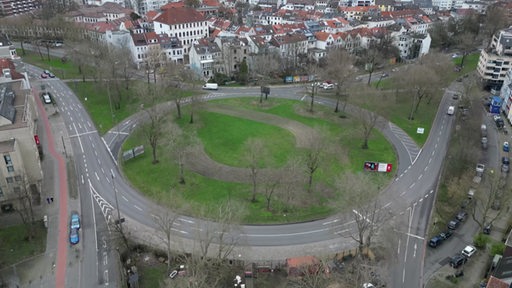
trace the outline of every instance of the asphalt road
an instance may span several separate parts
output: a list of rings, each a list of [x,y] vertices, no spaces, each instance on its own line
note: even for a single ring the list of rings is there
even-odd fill
[[[80,176],[76,179],[70,177],[77,185],[80,199],[81,215],[80,244],[68,248],[68,261],[79,265],[71,265],[67,268],[66,277],[66,283],[73,287],[75,283],[80,283],[79,287],[95,287],[99,285],[110,285],[117,286],[119,268],[115,260],[117,256],[116,244],[111,235],[104,215],[111,215],[105,211],[113,210],[112,206],[104,201],[97,191],[112,190],[111,173],[116,167],[91,121],[88,114],[70,88],[57,78],[43,80],[38,83],[45,85],[46,90],[51,92],[56,102],[56,108],[63,119],[70,139],[71,147],[66,147],[67,153],[72,153],[76,173]],[[29,75],[36,79],[40,78],[42,70],[29,65],[25,65]],[[58,132],[55,141],[62,141]],[[107,160],[102,163],[102,158]]]
[[[125,120],[102,138],[96,132],[92,122],[74,94],[61,81],[51,79],[47,82],[56,95],[56,99],[70,135],[78,178],[84,226],[82,233],[82,268],[82,275],[78,277],[85,287],[115,282],[113,270],[117,269],[109,260],[114,250],[111,243],[105,243],[104,239],[110,239],[104,218],[116,217],[114,190],[117,190],[119,206],[122,216],[146,226],[155,227],[152,215],[162,209],[144,198],[119,176],[116,162],[109,149],[119,148],[119,141],[137,126],[138,115]],[[420,287],[425,243],[423,239],[430,214],[436,183],[445,152],[452,120],[444,112],[448,100],[445,96],[428,141],[421,153],[405,133],[397,127],[385,122],[380,122],[379,127],[390,142],[395,145],[399,158],[396,180],[382,192],[380,200],[387,211],[394,216],[395,229],[400,236],[397,242],[397,254],[396,277],[392,277],[395,287]],[[242,245],[262,247],[288,246],[332,240],[351,242],[346,238],[340,239],[338,232],[354,231],[352,215],[338,215],[323,220],[297,224],[264,226],[243,226],[239,232],[232,232],[240,237]],[[177,233],[185,238],[194,238],[197,234],[197,230],[202,230],[211,224],[186,217],[179,217]],[[209,98],[245,96],[259,96],[259,88],[247,89],[226,89],[210,94]],[[301,87],[289,88],[277,88],[272,88],[271,97],[279,96],[292,99],[307,100]],[[317,97],[318,104],[332,105],[331,101]],[[35,78],[40,74],[40,70],[35,72]]]

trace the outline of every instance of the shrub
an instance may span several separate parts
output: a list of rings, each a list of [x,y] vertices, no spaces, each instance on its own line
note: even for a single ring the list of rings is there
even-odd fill
[[[505,248],[505,244],[501,242],[496,242],[492,244],[490,253],[492,254],[490,255],[494,257],[496,254],[503,255]]]
[[[489,239],[487,236],[482,233],[478,233],[474,238],[474,243],[475,247],[480,249],[485,248],[486,244],[488,243]]]

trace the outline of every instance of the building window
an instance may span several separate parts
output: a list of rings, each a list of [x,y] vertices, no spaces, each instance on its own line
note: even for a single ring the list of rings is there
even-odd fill
[[[13,177],[6,177],[6,182],[9,183],[13,183]]]
[[[12,166],[7,166],[7,171],[10,172],[14,172],[14,167]]]
[[[19,175],[18,175],[14,177],[15,181],[17,182],[21,182],[22,181],[22,177]]]
[[[13,188],[13,192],[17,194],[20,194],[21,192],[21,188],[18,186],[14,187]]]
[[[6,165],[12,165],[12,161],[10,155],[6,154],[8,155],[4,155],[4,158]]]
[[[2,190],[0,186],[0,197],[3,197],[4,195]]]

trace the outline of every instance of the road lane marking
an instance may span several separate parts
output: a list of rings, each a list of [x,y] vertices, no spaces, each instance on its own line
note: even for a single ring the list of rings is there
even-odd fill
[[[427,193],[424,197],[425,199],[428,198],[429,195]]]
[[[398,240],[397,255],[401,254],[400,253],[401,241],[400,237]]]
[[[335,234],[341,234],[345,232],[352,230],[350,229],[343,229],[345,230],[340,230],[342,231],[335,232]]]
[[[409,186],[409,189],[413,188],[415,186],[415,182],[413,183]]]
[[[414,244],[413,258],[415,258],[416,257],[417,243]]]
[[[399,195],[402,196],[408,191],[404,191]]]
[[[191,223],[196,223],[194,221],[182,218],[178,218],[178,220],[189,223],[193,224]]]
[[[105,251],[103,251],[103,264],[104,266],[108,265],[108,259],[107,252]]]
[[[426,167],[425,165],[424,172],[426,172],[428,168],[428,164]]]
[[[95,175],[98,181],[100,180],[100,179],[97,173],[95,171]]]
[[[122,194],[122,198],[126,201],[128,202],[128,199],[123,195]]]
[[[389,207],[387,206],[391,205],[391,202],[388,203],[382,207],[384,208]]]
[[[73,128],[74,126],[75,131],[78,136],[77,138],[79,142],[82,154],[83,153],[84,153],[83,145],[82,145],[80,137],[78,134],[78,131],[77,131],[75,123],[73,123]]]
[[[109,285],[108,276],[108,269],[104,271],[105,286],[108,286]]]
[[[140,211],[142,211],[144,210],[136,205],[133,206]]]
[[[176,228],[171,228],[172,231],[174,231],[184,234],[188,234],[188,232],[182,230],[174,229]]]
[[[322,223],[322,225],[326,225],[338,222],[339,220],[340,219],[336,219]]]
[[[418,178],[419,181],[423,176],[423,174],[420,174]]]

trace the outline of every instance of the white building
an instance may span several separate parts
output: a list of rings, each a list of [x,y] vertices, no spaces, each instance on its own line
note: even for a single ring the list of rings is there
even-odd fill
[[[403,59],[414,59],[419,58],[429,52],[431,42],[431,38],[429,34],[424,35],[415,33],[401,33],[395,40],[395,46],[399,47],[400,53],[400,57]]]
[[[196,41],[209,36],[209,31],[207,22],[204,16],[192,8],[171,8],[164,11],[157,16],[155,18],[153,23],[156,34],[166,34],[172,37],[176,37],[180,40],[184,50],[185,55],[187,55],[192,44]]]
[[[222,59],[221,51],[218,45],[214,42],[207,39],[203,39],[194,42],[190,50],[189,56],[190,68],[198,75],[204,79],[207,80],[214,76],[215,72],[220,72]]]
[[[507,73],[512,67],[512,26],[500,31],[493,36],[491,43],[487,48],[482,50],[480,56],[477,68],[477,71],[484,85],[489,88],[501,89]]]

